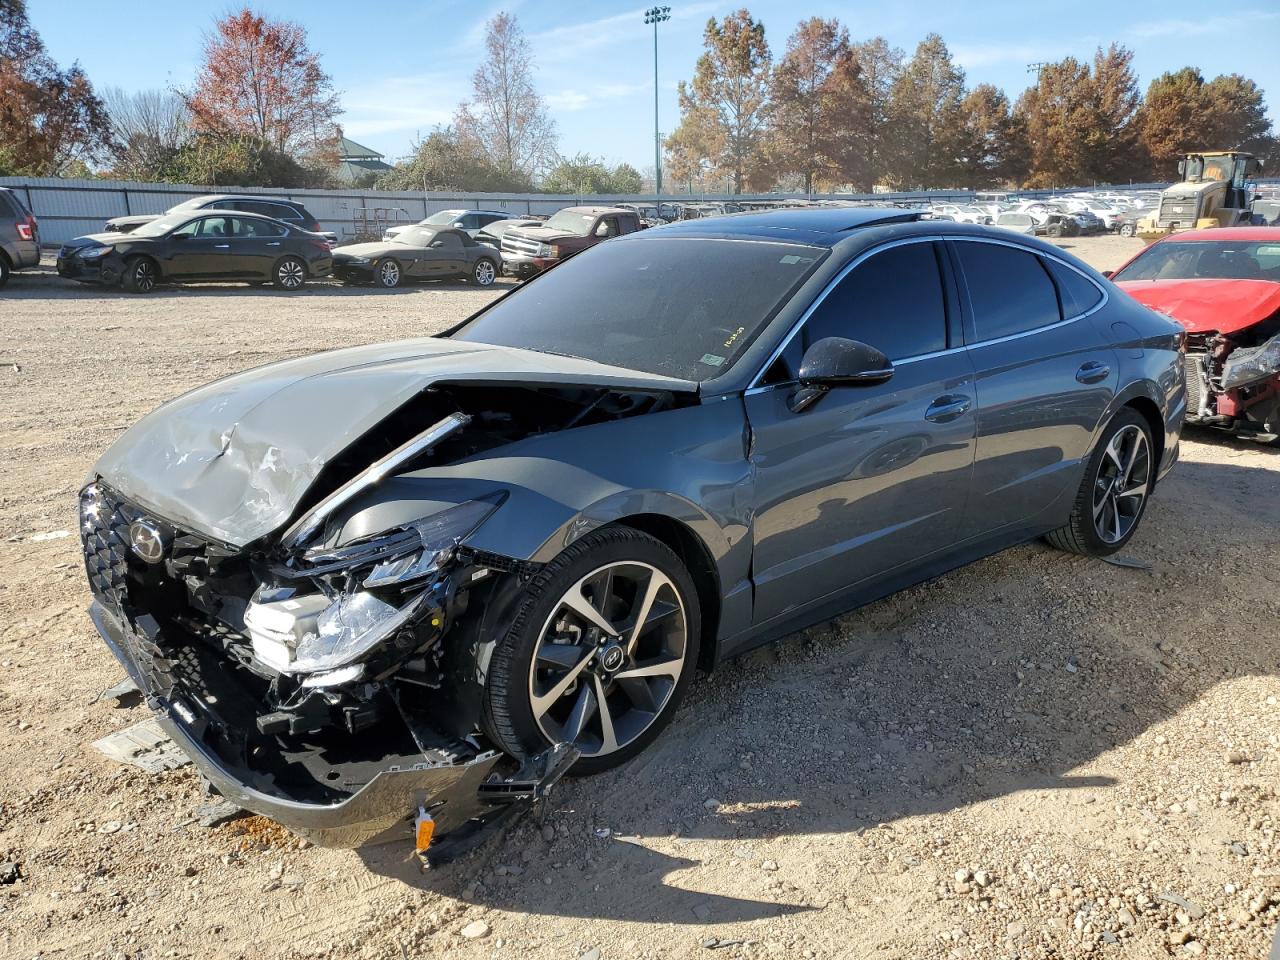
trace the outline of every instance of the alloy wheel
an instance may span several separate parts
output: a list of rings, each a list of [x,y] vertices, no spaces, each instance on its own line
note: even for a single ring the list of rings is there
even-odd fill
[[[400,265],[394,260],[387,260],[382,263],[379,269],[379,282],[385,287],[394,287],[398,286],[401,276]]]
[[[1141,428],[1133,424],[1128,424],[1115,433],[1106,446],[1095,480],[1092,506],[1095,531],[1105,543],[1116,544],[1129,535],[1140,517],[1150,487],[1151,467],[1150,446],[1146,435]]]
[[[147,293],[154,289],[156,282],[156,271],[154,266],[149,260],[141,259],[136,262],[133,269],[133,285],[137,291]]]
[[[530,665],[529,692],[533,715],[543,735],[553,742],[573,741],[585,756],[604,756],[623,748],[643,734],[661,715],[686,668],[687,620],[683,599],[670,578],[650,564],[625,560],[598,568],[566,590],[542,628]]]
[[[296,289],[302,285],[305,279],[305,274],[302,264],[295,260],[286,260],[278,267],[278,274],[281,285],[288,290]]]
[[[474,277],[477,283],[482,286],[487,286],[492,284],[496,278],[496,272],[493,264],[486,260],[480,260],[475,267]]]

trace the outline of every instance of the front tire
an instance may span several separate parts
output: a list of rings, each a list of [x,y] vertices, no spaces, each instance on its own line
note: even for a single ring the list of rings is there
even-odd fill
[[[493,261],[486,258],[482,258],[475,263],[472,273],[472,278],[475,283],[480,286],[485,287],[492,285],[497,278],[497,268]]]
[[[273,273],[273,283],[276,288],[289,291],[296,291],[304,285],[307,275],[307,269],[302,260],[296,257],[285,257],[276,264]]]
[[[9,262],[7,256],[0,252],[0,288],[5,287],[9,280],[11,272],[11,267]]]
[[[1089,460],[1067,524],[1045,536],[1047,542],[1060,549],[1086,556],[1105,557],[1118,552],[1135,534],[1145,511],[1157,470],[1150,427],[1145,419],[1130,407],[1118,412],[1103,432]]]
[[[1119,235],[1123,237],[1133,237],[1136,233],[1136,226],[1132,223],[1126,223],[1121,225],[1118,231]]]
[[[159,281],[159,270],[154,261],[147,257],[138,257],[128,261],[123,278],[123,287],[131,293],[144,294],[152,292]]]
[[[374,277],[379,286],[386,288],[395,288],[399,286],[403,277],[402,269],[398,261],[392,258],[387,258],[377,262],[374,267]]]
[[[572,769],[577,775],[599,772],[620,765],[648,746],[671,720],[690,683],[697,664],[701,624],[696,590],[687,569],[671,549],[643,532],[613,526],[584,536],[544,567],[525,589],[510,628],[494,647],[485,684],[484,725],[491,738],[507,753],[517,757],[539,754],[555,742],[573,741],[583,753]]]

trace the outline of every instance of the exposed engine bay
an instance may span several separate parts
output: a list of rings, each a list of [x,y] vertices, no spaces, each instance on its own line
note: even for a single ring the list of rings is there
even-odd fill
[[[1227,429],[1268,441],[1280,435],[1280,314],[1264,322],[1226,335],[1217,332],[1189,333],[1187,338],[1186,377],[1188,395],[1187,418],[1189,422]]]
[[[657,412],[691,401],[688,395],[611,388],[436,383],[407,402],[323,467],[285,530],[238,547],[170,522],[98,479],[84,488],[80,498],[82,539],[100,630],[187,752],[209,757],[203,771],[221,789],[213,769],[227,772],[234,802],[278,817],[274,804],[337,809],[393,775],[412,777],[422,816],[434,816],[461,838],[518,800],[534,800],[571,766],[577,754],[568,744],[553,744],[539,757],[505,757],[486,741],[480,719],[487,650],[521,586],[539,569],[536,563],[469,549],[464,542],[504,501],[500,490],[355,538],[343,532],[343,512],[364,493],[390,477],[459,462],[528,437]],[[318,813],[312,838],[333,845],[362,845],[406,826],[414,809],[398,803],[389,823],[370,797],[370,819],[346,817],[334,828]]]

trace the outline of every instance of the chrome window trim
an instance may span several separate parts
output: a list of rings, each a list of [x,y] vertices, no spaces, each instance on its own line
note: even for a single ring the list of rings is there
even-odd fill
[[[1101,299],[1090,309],[1080,314],[1053,323],[1001,337],[967,343],[942,350],[903,358],[892,362],[895,367],[968,349],[1002,343],[1065,326],[1090,316],[1109,303],[1109,293],[1103,286],[1071,264],[1056,255],[1001,238],[960,235],[930,235],[898,239],[875,247],[860,254],[848,264],[827,284],[792,327],[751,380],[743,395],[750,395],[797,382],[793,380],[780,384],[761,385],[759,381],[787,347],[804,324],[830,293],[852,270],[875,254],[895,247],[913,243],[957,241],[977,242],[1009,247],[1032,255],[1050,259],[1072,271],[1093,285],[1101,293]]]

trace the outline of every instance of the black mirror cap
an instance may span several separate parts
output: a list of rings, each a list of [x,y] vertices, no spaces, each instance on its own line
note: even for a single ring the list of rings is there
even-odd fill
[[[893,375],[893,365],[884,353],[872,346],[863,342],[840,337],[828,337],[813,343],[806,351],[801,362],[798,379],[802,385],[828,387],[866,385],[886,382]]]
[[[1100,272],[1102,276],[1108,279],[1112,277],[1115,271],[1111,270],[1102,270]]]

